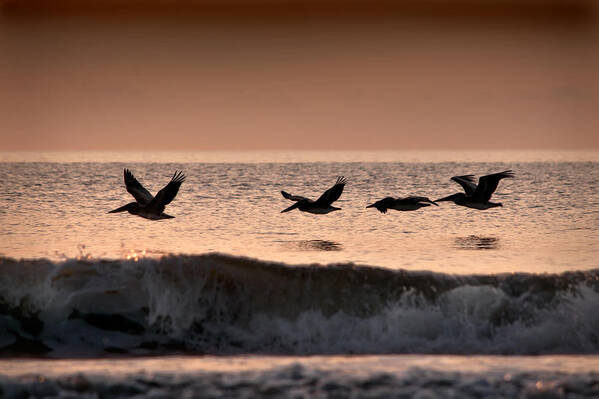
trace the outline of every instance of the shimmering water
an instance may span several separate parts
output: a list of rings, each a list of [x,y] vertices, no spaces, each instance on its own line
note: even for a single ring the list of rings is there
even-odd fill
[[[253,153],[0,153],[0,396],[13,397],[344,397],[596,397],[599,393],[599,315],[599,152],[531,153],[269,152]],[[410,212],[391,211],[384,215],[365,206],[385,196],[423,195],[435,199],[461,190],[449,177],[468,173],[479,175],[512,169],[517,177],[501,181],[493,199],[504,206],[480,212],[446,203]],[[184,171],[188,178],[166,211],[177,218],[153,222],[127,213],[106,213],[132,200],[122,183],[125,166],[154,194],[165,185],[176,168]],[[291,204],[280,195],[280,190],[316,198],[342,175],[349,181],[337,205],[343,210],[326,215],[279,212]],[[20,356],[64,359],[17,360]]]
[[[493,273],[509,271],[553,272],[598,267],[599,254],[599,164],[595,153],[478,153],[456,154],[430,153],[306,153],[137,154],[5,154],[0,166],[1,196],[0,254],[11,257],[60,259],[81,256],[96,258],[118,258],[160,255],[170,253],[196,254],[218,252],[284,262],[290,264],[350,262],[392,268],[423,269],[453,273]],[[434,199],[462,190],[457,184],[449,180],[451,176],[471,173],[480,175],[512,168],[517,178],[502,180],[493,198],[505,206],[484,211],[477,211],[445,203],[411,212],[392,211],[384,215],[364,206],[386,196],[424,195]],[[166,184],[176,168],[188,175],[177,197],[166,209],[175,219],[155,222],[124,213],[111,215],[106,212],[133,200],[124,187],[122,170],[129,167],[150,192],[155,193]],[[315,199],[341,175],[349,181],[337,205],[343,210],[326,215],[313,215],[294,211],[283,215],[279,212],[291,204],[280,195],[280,189]]]

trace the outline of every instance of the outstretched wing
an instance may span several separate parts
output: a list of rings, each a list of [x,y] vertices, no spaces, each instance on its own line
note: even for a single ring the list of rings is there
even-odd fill
[[[500,180],[504,178],[514,178],[514,173],[510,170],[479,177],[479,183],[473,195],[473,199],[478,201],[485,202],[489,201],[492,195],[495,191],[497,187]]]
[[[474,182],[474,175],[465,175],[461,176],[455,176],[450,179],[456,182],[462,186],[467,196],[472,196],[476,190],[477,186]]]
[[[124,180],[127,190],[135,199],[140,205],[146,205],[152,201],[153,197],[138,181],[134,176],[130,170],[125,168],[124,171]]]
[[[339,199],[343,191],[344,187],[347,182],[345,178],[342,176],[337,178],[337,180],[335,185],[324,192],[316,201],[319,205],[324,206],[330,206],[334,202]]]
[[[402,199],[405,201],[409,201],[414,204],[423,203],[428,203],[437,206],[439,205],[436,202],[431,200],[427,197],[419,196],[409,196]]]
[[[165,206],[171,202],[176,196],[181,185],[185,180],[185,176],[182,171],[176,171],[168,184],[162,189],[158,192],[154,198],[147,207],[157,210],[159,212],[163,211]]]
[[[294,201],[308,200],[307,198],[300,196],[292,195],[284,191],[281,191],[281,195],[282,194],[284,198]]]

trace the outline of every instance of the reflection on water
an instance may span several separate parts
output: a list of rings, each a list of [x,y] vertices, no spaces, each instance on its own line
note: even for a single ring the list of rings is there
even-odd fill
[[[500,182],[496,195],[507,206],[473,214],[454,207],[441,207],[417,213],[406,213],[397,218],[385,218],[365,210],[364,198],[382,198],[390,192],[418,193],[425,187],[430,187],[430,195],[454,192],[456,185],[447,178],[451,164],[434,162],[406,163],[399,158],[389,163],[338,162],[336,153],[323,152],[336,162],[311,163],[310,157],[300,163],[180,163],[176,159],[158,158],[158,162],[107,163],[95,162],[91,153],[85,162],[0,163],[0,181],[12,182],[20,197],[8,196],[0,189],[0,202],[4,212],[0,217],[0,253],[16,258],[83,259],[128,259],[131,263],[170,254],[200,254],[216,252],[291,264],[324,264],[357,262],[364,265],[461,273],[489,273],[523,271],[546,272],[596,268],[598,257],[596,211],[599,162],[520,162],[480,163],[456,167],[455,174],[472,173],[482,174],[518,167],[518,179]],[[125,166],[131,167],[150,182],[167,181],[169,170],[183,169],[189,176],[171,205],[176,219],[154,222],[127,214],[105,214],[133,198],[123,189],[122,173]],[[338,202],[343,211],[317,216],[300,212],[280,213],[286,201],[279,195],[280,188],[316,197],[340,172],[353,178]],[[554,188],[562,185],[563,176],[569,176],[572,182],[567,195]],[[571,198],[589,198],[588,202],[573,202]],[[148,189],[153,192],[162,186],[149,185]],[[543,198],[544,208],[537,208],[539,198]]]
[[[499,249],[499,238],[493,237],[486,237],[474,235],[470,235],[465,237],[458,237],[454,239],[454,244],[457,249],[470,250],[482,250]]]
[[[336,242],[323,240],[300,240],[298,241],[287,241],[283,242],[283,246],[288,250],[301,251],[340,251],[343,249],[341,244]]]

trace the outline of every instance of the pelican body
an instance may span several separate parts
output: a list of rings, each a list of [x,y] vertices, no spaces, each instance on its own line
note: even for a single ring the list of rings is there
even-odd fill
[[[500,180],[504,178],[513,178],[515,174],[510,170],[505,171],[480,177],[478,181],[478,185],[474,183],[474,175],[455,176],[450,179],[463,186],[464,193],[458,193],[436,200],[436,202],[447,201],[452,201],[457,205],[479,210],[484,210],[496,207],[502,207],[503,203],[495,203],[489,201],[496,189]]]
[[[132,214],[148,219],[153,220],[170,219],[175,217],[164,213],[165,206],[171,202],[177,194],[180,186],[185,180],[185,175],[180,171],[176,171],[168,184],[154,196],[153,196],[139,183],[130,170],[124,168],[124,179],[127,190],[135,199],[135,202],[131,202],[121,207],[108,212],[109,213],[117,213],[126,211]]]
[[[399,198],[387,197],[380,200],[372,204],[367,206],[366,208],[376,208],[379,212],[383,213],[387,213],[388,209],[391,209],[401,211],[411,211],[415,210],[432,205],[439,206],[435,202],[426,197],[416,196],[407,196],[409,197]]]
[[[504,205],[501,203],[496,203],[488,201],[486,202],[479,202],[470,197],[463,193],[457,193],[437,200],[435,200],[439,202],[444,201],[451,201],[458,205],[474,209],[480,210],[484,210],[496,207],[500,207]]]
[[[282,213],[288,212],[294,209],[314,214],[327,214],[334,211],[341,210],[341,208],[332,206],[332,203],[339,199],[347,182],[344,177],[339,177],[337,180],[335,185],[324,192],[316,201],[300,196],[292,195],[284,191],[280,191],[283,197],[292,201],[296,203],[280,212]]]
[[[107,212],[110,213],[116,213],[126,211],[131,214],[139,216],[148,219],[153,220],[157,220],[174,218],[174,216],[168,215],[163,212],[159,214],[140,205],[136,202],[132,202],[114,210]]]

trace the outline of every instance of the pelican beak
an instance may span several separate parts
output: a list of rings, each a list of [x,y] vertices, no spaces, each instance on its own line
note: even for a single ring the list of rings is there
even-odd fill
[[[449,196],[434,200],[433,202],[451,201],[453,201],[455,197],[455,194],[451,194],[453,195],[449,195]]]
[[[281,213],[289,212],[290,211],[297,208],[300,204],[299,201],[297,202],[291,206],[281,211]]]
[[[116,213],[126,211],[128,210],[128,204],[121,207],[108,212],[109,213]]]

